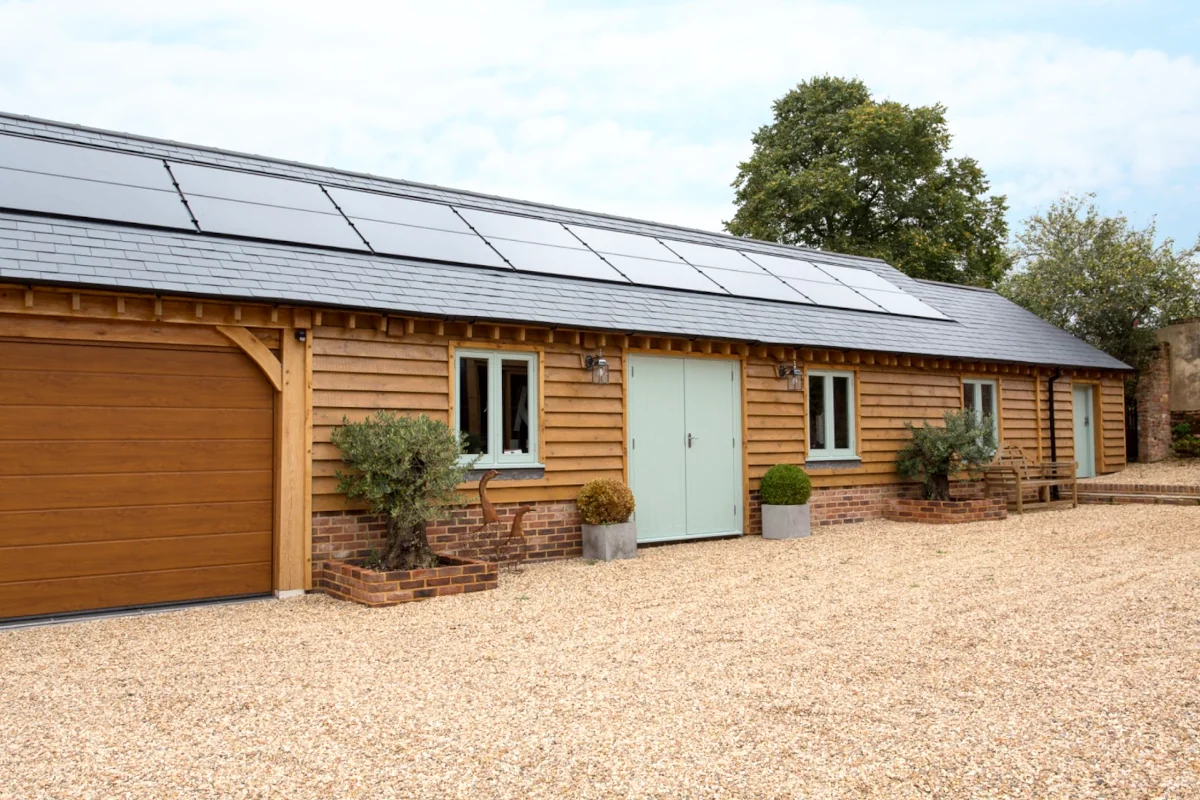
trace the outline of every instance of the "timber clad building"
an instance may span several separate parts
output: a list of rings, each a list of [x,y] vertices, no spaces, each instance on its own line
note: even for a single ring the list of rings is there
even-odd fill
[[[624,478],[636,492],[639,540],[649,542],[758,532],[757,480],[775,462],[801,463],[814,478],[813,520],[824,524],[876,518],[884,499],[912,491],[893,468],[906,421],[938,420],[949,409],[995,410],[999,437],[1034,458],[1078,460],[1082,475],[1124,467],[1123,365],[989,291],[912,280],[883,262],[402,182],[14,116],[0,116],[0,618],[309,589],[325,558],[361,556],[378,541],[381,526],[335,491],[339,459],[329,434],[345,418],[360,419],[378,409],[427,414],[461,429],[482,467],[500,472],[489,488],[502,517],[527,504],[525,558],[571,557],[581,552],[575,494],[592,477]],[[435,550],[471,556],[489,544],[473,536],[478,506],[464,509],[430,529]]]

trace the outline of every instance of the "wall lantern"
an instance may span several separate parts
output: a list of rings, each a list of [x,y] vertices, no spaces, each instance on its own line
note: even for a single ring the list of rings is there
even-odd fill
[[[597,355],[586,355],[584,364],[585,368],[591,371],[593,384],[609,384],[610,369],[609,364],[600,351]]]
[[[794,361],[791,365],[784,364],[778,365],[778,377],[787,379],[787,391],[799,391],[801,388],[802,371]]]

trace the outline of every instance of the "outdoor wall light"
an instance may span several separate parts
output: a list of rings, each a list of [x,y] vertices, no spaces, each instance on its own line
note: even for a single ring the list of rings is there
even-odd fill
[[[591,371],[593,384],[609,384],[610,369],[609,364],[600,351],[597,355],[586,355],[584,364],[585,368]]]
[[[799,391],[801,388],[802,371],[794,361],[791,365],[784,364],[778,365],[778,377],[787,379],[787,391]]]

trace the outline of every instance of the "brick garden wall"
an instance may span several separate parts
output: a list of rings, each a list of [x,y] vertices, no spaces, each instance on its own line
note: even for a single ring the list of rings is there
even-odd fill
[[[1138,460],[1147,463],[1160,461],[1171,454],[1170,370],[1170,346],[1161,341],[1156,347],[1148,367],[1139,379],[1136,392],[1138,423]]]
[[[479,505],[457,509],[449,518],[431,523],[426,532],[433,550],[442,554],[483,560],[520,561],[576,557],[582,555],[582,532],[575,502],[543,502],[526,504],[497,504],[496,509],[501,521],[476,534],[482,520],[482,511]],[[372,515],[360,512],[329,511],[313,513],[313,582],[320,579],[322,564],[328,559],[347,560],[364,558],[382,546],[386,528],[382,520]],[[523,516],[523,538],[510,540],[508,536],[515,508],[528,505],[533,508]]]

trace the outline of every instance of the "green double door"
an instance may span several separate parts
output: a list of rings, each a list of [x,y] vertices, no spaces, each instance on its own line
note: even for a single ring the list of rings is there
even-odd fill
[[[639,543],[735,534],[742,533],[741,496],[741,425],[739,361],[709,358],[631,356],[628,363],[628,388],[630,480],[637,504],[635,516]]]

